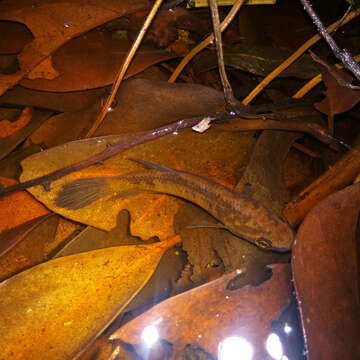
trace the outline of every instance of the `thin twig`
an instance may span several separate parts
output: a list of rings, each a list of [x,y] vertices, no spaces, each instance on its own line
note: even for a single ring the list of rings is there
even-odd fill
[[[214,39],[214,34],[210,34],[208,37],[191,50],[182,60],[178,65],[168,80],[169,84],[175,82],[179,75],[186,66],[191,60],[197,54],[208,46]],[[237,0],[233,6],[228,14],[220,25],[221,32],[223,32],[231,22],[242,6],[247,0]]]
[[[213,31],[215,39],[217,54],[218,65],[220,77],[223,88],[226,107],[226,110],[233,113],[236,113],[236,109],[237,101],[233,95],[233,91],[227,76],[225,68],[223,51],[222,38],[220,27],[220,19],[219,15],[218,6],[216,0],[208,0],[210,6],[213,25]]]
[[[312,37],[301,46],[288,58],[268,75],[254,88],[242,102],[244,105],[248,105],[267,85],[288,67],[294,62],[306,51],[319,40],[321,39],[321,36],[318,34]],[[344,25],[359,15],[360,15],[360,8],[351,12],[345,19],[341,19],[342,25]],[[340,19],[327,28],[328,31],[331,32],[340,24]]]
[[[164,0],[156,0],[143,25],[127,56],[118,73],[115,81],[112,87],[110,94],[107,99],[102,109],[97,118],[91,127],[86,134],[85,138],[91,137],[105,118],[113,102],[119,87],[136,53],[143,39],[157,12],[163,1]]]
[[[350,52],[346,49],[340,49],[340,48],[330,34],[323,24],[316,12],[311,5],[308,0],[300,0],[305,10],[311,18],[317,29],[322,36],[328,44],[336,57],[343,63],[345,68],[349,70],[360,81],[360,67],[353,58]]]

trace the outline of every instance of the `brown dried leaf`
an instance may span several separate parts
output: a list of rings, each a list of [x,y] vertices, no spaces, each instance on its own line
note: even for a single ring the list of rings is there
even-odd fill
[[[116,98],[117,105],[107,115],[104,121],[96,132],[96,136],[128,132],[150,130],[183,118],[221,111],[224,106],[223,94],[211,88],[195,84],[171,84],[161,81],[154,81],[143,79],[129,79],[122,84]],[[31,140],[35,143],[42,143],[49,147],[61,144],[65,142],[77,139],[83,135],[97,117],[103,105],[101,100],[90,107],[76,112],[60,114],[51,118],[32,135]]]
[[[135,245],[144,244],[144,241],[137,237],[132,236],[129,234],[130,216],[127,211],[121,211],[117,217],[116,227],[109,232],[95,228],[90,226],[86,228],[79,234],[69,241],[54,257],[55,258],[66,256],[99,249],[123,245]]]
[[[58,76],[54,77],[34,75],[34,71],[40,71],[39,65],[30,73],[27,79],[23,79],[20,84],[25,87],[36,90],[58,92],[81,91],[94,88],[102,87],[113,83],[120,66],[123,62],[129,51],[131,46],[131,41],[114,38],[112,33],[103,29],[99,30],[97,29],[71,40],[55,52],[52,56],[52,62],[56,72],[58,72]],[[156,49],[148,46],[142,46],[137,52],[125,76],[126,79],[142,71],[153,64],[176,57],[168,51]]]
[[[52,214],[48,214],[32,220],[28,222],[10,230],[2,236],[0,240],[5,240],[9,246],[0,258],[0,281],[1,281],[44,261],[48,258],[49,252],[48,248],[51,248],[51,245],[54,241],[54,237],[57,225],[59,220],[59,216]],[[9,244],[9,241],[14,243]]]
[[[40,108],[44,108],[54,110],[59,112],[70,111],[77,111],[89,107],[105,94],[108,88],[102,88],[92,89],[84,91],[63,93],[57,92],[45,92],[28,89],[26,89],[20,86],[15,86],[14,88],[7,91],[4,95],[0,97],[0,102],[6,104],[10,104],[32,106]]]
[[[104,7],[103,1],[97,0],[88,0],[90,1],[77,0],[66,2],[54,0],[50,1],[46,0],[39,1],[31,0],[22,0],[14,2],[10,0],[1,1],[0,8],[0,20],[4,20],[18,22],[25,24],[33,34],[34,40],[25,47],[18,57],[20,66],[20,70],[14,74],[4,75],[0,75],[0,94],[2,94],[8,89],[16,84],[36,66],[43,61],[62,45],[70,39],[115,18],[143,9],[147,2],[144,0],[129,0],[123,1],[109,0]]]
[[[37,360],[42,359],[63,360],[72,359],[89,345],[108,324],[112,321],[147,282],[153,273],[165,250],[181,240],[178,236],[165,241],[143,246],[130,246],[116,247],[88,252],[56,259],[32,268],[7,280],[0,284],[0,322],[7,325],[0,327],[0,343],[3,358]]]
[[[360,333],[360,309],[358,301],[358,288],[359,280],[357,252],[358,242],[356,231],[360,206],[360,184],[355,184],[333,194],[329,196],[312,209],[306,217],[299,230],[293,250],[292,265],[296,290],[302,317],[302,324],[305,334],[310,359],[355,359],[360,358],[360,345],[356,334]]]
[[[344,69],[339,69],[335,66],[327,67],[319,63],[323,80],[326,86],[326,97],[321,102],[314,104],[315,108],[321,112],[331,116],[334,115],[345,112],[353,108],[360,100],[360,91],[341,85],[334,76],[334,73],[339,78],[340,78],[346,83],[351,83],[353,76]]]
[[[219,343],[231,336],[237,336],[245,338],[251,345],[254,352],[254,359],[263,358],[267,353],[265,349],[265,342],[271,331],[270,325],[271,321],[277,318],[290,301],[291,291],[290,270],[288,265],[273,265],[271,279],[256,287],[248,286],[239,289],[231,290],[227,289],[230,280],[236,276],[236,272],[228,274],[214,281],[169,299],[155,306],[147,312],[126,324],[112,335],[110,339],[120,339],[125,342],[142,347],[141,335],[144,329],[151,324],[156,328],[161,338],[173,344],[173,353],[170,359],[179,359],[182,351],[186,345],[191,343],[199,345],[202,349],[217,357]]]
[[[25,238],[26,235],[35,227],[50,215],[46,214],[35,218],[24,223],[20,225],[7,230],[2,231],[0,234],[0,257],[4,255]]]
[[[38,217],[49,213],[49,210],[25,191],[21,191],[10,195],[0,200],[0,232],[20,225],[26,222]],[[6,187],[17,183],[17,181],[12,179],[1,177],[0,179],[0,183]]]
[[[51,111],[45,110],[35,110],[32,114],[32,111],[27,108],[19,117],[19,124],[16,123],[18,122],[12,123],[16,131],[12,133],[8,131],[8,136],[4,138],[0,138],[0,160],[7,155],[21,143],[43,123],[51,115]],[[29,117],[32,119],[29,121]],[[20,125],[20,127],[17,126]]]
[[[33,40],[33,36],[27,27],[23,24],[15,22],[5,21],[0,21],[0,31],[1,35],[0,40],[0,54],[17,54],[23,50],[24,46]]]
[[[6,119],[2,120],[0,120],[0,139],[3,138],[7,137],[12,135],[23,128],[31,121],[32,115],[32,109],[28,107],[25,107],[17,120],[12,122]]]
[[[214,223],[214,219],[202,209],[189,203],[184,203],[176,215],[174,221],[175,232],[181,235],[183,245],[183,249],[188,253],[188,260],[191,265],[191,272],[190,277],[192,284],[198,285],[215,279],[226,273],[233,271],[237,269],[241,269],[243,273],[242,283],[247,284],[255,282],[264,275],[264,266],[268,264],[283,262],[288,262],[289,255],[272,252],[263,251],[259,249],[251,244],[244,241],[239,241],[239,238],[224,229],[200,227],[196,228],[197,225],[204,223]],[[229,179],[229,183],[234,180]]]

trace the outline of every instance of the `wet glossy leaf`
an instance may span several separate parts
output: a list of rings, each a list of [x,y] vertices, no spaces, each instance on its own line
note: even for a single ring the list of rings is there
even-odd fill
[[[137,237],[132,236],[128,233],[130,222],[130,214],[126,211],[121,211],[117,217],[116,227],[109,232],[89,226],[82,231],[62,248],[60,251],[56,253],[55,258],[59,257],[66,256],[99,249],[123,245],[133,245],[144,244],[144,241]]]
[[[281,254],[273,252],[263,251],[259,249],[251,244],[244,241],[239,241],[239,238],[224,229],[200,227],[196,228],[199,224],[206,223],[214,223],[214,219],[202,209],[190,203],[184,203],[174,218],[175,233],[182,235],[183,249],[188,253],[188,261],[191,265],[191,271],[189,275],[192,284],[199,285],[217,278],[226,273],[239,269],[243,270],[242,284],[247,284],[255,282],[262,278],[264,274],[264,266],[268,264],[283,262],[288,262],[289,256],[285,254]]]
[[[14,227],[22,224],[39,216],[49,213],[49,210],[46,208],[25,191],[21,191],[10,195],[4,198],[0,199],[0,232]],[[17,183],[17,181],[12,179],[1,177],[0,179],[0,183],[5,186],[9,186]]]
[[[17,54],[23,50],[24,46],[33,40],[33,36],[27,27],[23,24],[14,22],[6,21],[0,21],[0,32],[2,35],[0,39],[0,54]]]
[[[46,1],[22,0],[15,3],[11,0],[1,1],[0,8],[0,20],[4,20],[18,22],[25,24],[29,29],[34,37],[33,41],[29,43],[19,55],[20,70],[16,73],[7,75],[0,75],[0,94],[2,94],[8,89],[17,83],[36,66],[43,61],[62,45],[70,39],[115,18],[143,9],[146,5],[146,1],[142,0],[138,0],[116,1],[112,0],[107,3],[106,7],[103,6],[103,2],[98,0],[92,0],[85,3],[81,0],[68,2],[58,1]]]
[[[94,135],[107,135],[128,132],[149,130],[188,117],[198,116],[223,110],[224,104],[223,94],[219,91],[197,84],[168,84],[167,82],[142,79],[129,79],[122,84],[117,95],[112,111],[108,113],[104,121]],[[48,119],[31,138],[34,143],[44,143],[49,147],[80,138],[86,129],[90,127],[97,117],[103,105],[103,101],[99,99],[97,103],[86,109],[79,111],[60,114]]]
[[[33,219],[26,222],[25,223],[8,230],[5,230],[0,233],[0,257],[2,256],[24,239],[27,234],[35,227],[47,218],[50,214],[46,214]]]
[[[25,148],[14,151],[0,161],[0,177],[6,177],[16,179],[14,178],[19,178],[22,170],[20,166],[20,162],[25,158],[29,156],[42,150],[41,146],[34,144],[30,145],[25,147]]]
[[[5,138],[15,133],[24,127],[31,121],[32,115],[32,109],[28,107],[27,107],[25,108],[24,108],[19,117],[17,120],[12,122],[6,119],[0,120],[0,138]]]
[[[0,236],[0,241],[8,245],[4,252],[0,257],[0,282],[17,273],[21,272],[48,259],[48,256],[54,246],[56,229],[59,220],[59,216],[54,214],[48,214],[32,220],[8,231]]]
[[[111,338],[121,340],[134,345],[141,349],[145,345],[142,341],[142,336],[144,329],[150,326],[156,329],[160,338],[170,342],[173,346],[173,353],[171,359],[178,359],[181,352],[187,344],[197,344],[205,351],[217,357],[219,344],[230,336],[237,336],[246,340],[254,353],[254,359],[261,359],[266,355],[265,344],[267,338],[271,333],[270,323],[279,316],[283,309],[289,304],[291,291],[290,270],[288,265],[275,265],[271,267],[273,273],[271,279],[256,287],[248,286],[239,289],[231,290],[227,288],[229,281],[236,276],[236,272],[228,274],[214,281],[169,299],[157,305],[142,315],[131,321],[114,333]],[[142,350],[149,351],[149,347]]]
[[[353,359],[360,358],[360,345],[356,335],[360,330],[360,309],[358,301],[358,286],[359,282],[358,261],[358,243],[357,228],[360,205],[360,184],[355,184],[333,194],[323,200],[309,212],[299,230],[293,250],[292,264],[295,284],[309,356],[312,359]]]
[[[328,67],[319,64],[324,82],[326,86],[326,97],[320,102],[314,105],[316,109],[328,115],[333,115],[345,112],[353,108],[360,100],[360,91],[352,89],[341,84],[338,82],[337,77],[346,83],[351,83],[353,76],[344,69],[339,69],[335,66]]]
[[[105,94],[107,88],[92,89],[84,91],[63,93],[57,92],[45,92],[27,89],[18,85],[9,90],[3,95],[0,98],[1,103],[31,106],[50,109],[61,112],[66,111],[77,111],[90,106]]]
[[[104,30],[93,30],[68,42],[52,55],[52,65],[59,75],[49,79],[44,78],[26,79],[22,80],[20,84],[25,87],[37,90],[62,92],[79,91],[106,86],[113,83],[120,66],[123,62],[130,49],[132,43],[127,40],[119,39],[114,38],[111,32]],[[166,60],[175,56],[168,51],[156,49],[148,46],[144,46],[139,49],[128,70],[125,76],[127,78],[158,62]]]
[[[256,75],[262,76],[266,76],[278,66],[287,58],[291,55],[292,51],[286,48],[256,45],[246,43],[244,44],[237,44],[233,46],[224,48],[224,61],[227,66]],[[303,79],[310,79],[318,74],[319,71],[309,55],[303,55],[303,56],[279,75],[280,78],[289,77],[293,77]],[[200,53],[197,58],[198,71],[202,71],[217,67],[216,53]]]
[[[45,110],[37,110],[33,112],[28,108],[19,116],[19,127],[14,131],[6,134],[4,130],[3,136],[0,135],[0,159],[6,156],[28,137],[32,133],[44,122],[45,122],[52,113],[51,111]],[[15,123],[11,124],[16,127]],[[23,122],[22,127],[20,124]]]
[[[112,320],[146,283],[153,273],[164,251],[178,242],[180,237],[175,237],[166,241],[144,246],[127,246],[104,249],[56,259],[32,268],[0,284],[0,322],[7,325],[0,328],[0,343],[3,358],[38,360],[43,359],[61,360],[72,359],[88,345]]]

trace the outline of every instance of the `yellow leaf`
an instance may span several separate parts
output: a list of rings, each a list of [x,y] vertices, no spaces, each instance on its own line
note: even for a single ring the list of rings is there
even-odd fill
[[[60,258],[39,265],[21,273],[0,284],[0,339],[1,359],[24,360],[61,360],[72,359],[89,345],[120,312],[147,282],[155,270],[165,250],[181,240],[176,236],[165,241],[148,245],[126,246],[107,248]]]

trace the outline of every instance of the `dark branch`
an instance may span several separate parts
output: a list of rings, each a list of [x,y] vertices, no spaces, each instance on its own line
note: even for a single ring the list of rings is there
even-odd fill
[[[320,33],[328,44],[332,50],[335,56],[343,63],[344,67],[354,74],[354,75],[360,81],[360,67],[353,58],[350,52],[346,49],[340,49],[340,48],[325,27],[310,3],[309,0],[300,0],[306,11],[310,17]]]

